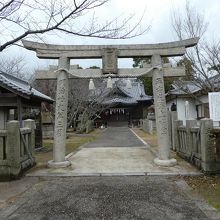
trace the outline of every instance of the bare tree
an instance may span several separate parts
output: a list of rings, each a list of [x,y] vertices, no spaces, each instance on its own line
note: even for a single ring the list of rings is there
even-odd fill
[[[106,89],[106,85],[103,81],[103,79],[96,79],[95,82],[97,89],[95,90],[89,90],[89,81],[86,79],[69,79],[69,87],[68,104],[67,123],[67,127],[73,126],[75,129],[78,121],[81,125],[81,130],[85,130],[86,122],[89,120],[94,120],[100,116],[105,110],[112,106],[111,104],[104,104],[105,98]],[[34,86],[39,90],[45,94],[55,99],[56,93],[56,80],[36,80]],[[44,102],[43,107],[43,111],[49,111],[52,118],[54,118],[55,109],[55,105],[52,106]]]
[[[219,39],[213,42],[209,42],[206,37],[208,30],[208,24],[206,21],[204,16],[196,11],[196,8],[192,7],[188,1],[186,1],[184,15],[176,11],[175,10],[172,16],[172,22],[173,28],[179,40],[194,37],[200,37],[200,40],[197,46],[194,47],[187,50],[186,55],[185,61],[187,61],[189,66],[189,62],[192,67],[192,75],[194,83],[204,91],[208,92],[209,91],[214,91],[220,89],[219,85],[220,79],[220,41]]]
[[[46,79],[42,80],[35,80],[33,83],[33,87],[35,87],[35,88],[43,93],[48,96],[55,100],[56,96],[56,84],[57,84],[56,80],[51,80]],[[42,104],[42,111],[45,112],[50,112],[51,119],[54,120],[55,112],[55,103],[52,105],[45,102],[43,103]]]
[[[51,32],[56,33],[60,32],[70,34],[74,36],[93,37],[115,39],[121,39],[134,37],[142,34],[148,30],[149,26],[142,30],[141,31],[140,25],[141,19],[131,27],[130,23],[134,15],[128,17],[124,19],[119,17],[117,17],[103,23],[98,21],[94,14],[90,19],[82,21],[83,16],[90,12],[94,13],[95,9],[105,4],[111,0],[4,0],[0,2],[0,33],[1,31],[0,52],[12,45],[20,45],[20,40],[29,36],[34,36],[43,39],[44,34]]]
[[[33,81],[34,73],[29,72],[29,71],[26,66],[26,64],[24,61],[24,57],[22,56],[9,57],[1,56],[0,59],[0,71],[4,72],[8,74],[16,76],[16,77],[27,81],[30,83]]]
[[[68,108],[68,126],[72,125],[75,126],[77,120],[80,120],[80,124],[83,125],[81,129],[83,130],[85,127],[87,120],[94,120],[100,117],[101,114],[107,109],[113,105],[109,104],[105,104],[104,102],[106,97],[105,96],[107,91],[106,86],[106,85],[103,81],[103,79],[96,79],[95,82],[97,88],[94,90],[89,90],[88,88],[89,81],[84,79],[77,79],[77,83],[76,84],[76,80],[73,79],[70,83],[69,93]],[[80,119],[79,117],[80,114]]]

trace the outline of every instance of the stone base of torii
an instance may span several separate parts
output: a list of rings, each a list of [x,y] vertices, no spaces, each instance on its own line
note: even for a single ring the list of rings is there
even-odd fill
[[[198,38],[193,38],[185,40],[167,43],[153,44],[129,45],[57,45],[43,44],[24,40],[22,41],[25,48],[36,51],[38,57],[46,59],[59,59],[58,69],[56,72],[50,71],[40,71],[38,78],[45,79],[57,79],[57,85],[55,119],[54,144],[53,153],[53,160],[48,162],[48,167],[57,168],[66,167],[70,165],[69,161],[65,159],[66,132],[67,118],[68,92],[68,78],[71,77],[80,78],[78,77],[86,78],[115,77],[137,77],[143,75],[148,77],[152,77],[156,121],[158,145],[159,148],[157,158],[154,159],[154,163],[160,166],[173,166],[177,164],[176,160],[170,157],[170,151],[168,127],[168,122],[164,84],[164,77],[171,76],[181,76],[186,74],[183,67],[179,68],[165,67],[162,63],[162,57],[180,56],[184,55],[187,47],[195,46],[198,42]],[[90,58],[102,58],[103,64],[103,70],[69,70],[70,59],[81,59]],[[151,66],[140,69],[127,69],[125,70],[117,68],[117,58],[132,58],[135,57],[151,57]]]

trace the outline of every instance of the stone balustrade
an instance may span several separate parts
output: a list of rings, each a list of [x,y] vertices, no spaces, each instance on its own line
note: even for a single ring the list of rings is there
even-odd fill
[[[171,148],[175,150],[179,156],[185,159],[196,166],[200,169],[207,173],[216,173],[220,172],[220,153],[218,144],[220,140],[220,129],[213,129],[213,121],[209,119],[203,119],[198,121],[196,120],[186,120],[186,125],[183,125],[183,122],[179,120],[174,121],[171,129],[172,133],[170,142],[172,143]]]
[[[34,120],[28,119],[24,121],[24,128],[20,128],[19,122],[14,120],[7,123],[7,130],[0,130],[0,179],[12,179],[16,178],[25,170],[31,167],[35,164],[34,154],[35,142],[35,124]]]
[[[150,134],[154,134],[156,131],[156,124],[155,115],[148,115],[147,119],[144,119],[140,120],[140,125],[143,131],[144,130],[146,132]]]

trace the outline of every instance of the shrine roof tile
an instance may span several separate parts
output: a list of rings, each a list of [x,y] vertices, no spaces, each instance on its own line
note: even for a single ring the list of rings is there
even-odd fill
[[[35,89],[26,81],[18,78],[14,76],[1,71],[0,72],[0,85],[1,85],[5,88],[17,93],[22,96],[22,95],[26,97],[32,97],[41,99],[42,101],[46,101],[51,103],[55,101],[50,97],[42,93]]]
[[[112,89],[108,89],[105,93],[106,101],[105,99],[104,103],[109,104],[120,104],[118,103],[125,104],[136,104],[139,102],[144,101],[148,101],[152,100],[152,96],[150,96],[146,95],[144,87],[141,81],[137,79],[130,79],[128,80],[131,80],[131,85],[130,89],[127,85],[127,81],[128,79],[119,79],[115,78],[113,83],[113,87]],[[124,96],[120,95],[116,93],[115,95],[111,92],[115,90],[117,90],[121,92]]]

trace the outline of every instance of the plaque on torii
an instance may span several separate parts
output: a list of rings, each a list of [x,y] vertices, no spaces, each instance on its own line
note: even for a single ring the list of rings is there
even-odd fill
[[[185,76],[185,71],[184,67],[173,67],[162,63],[162,57],[170,57],[181,56],[185,54],[186,48],[195,46],[198,42],[199,38],[192,38],[184,40],[166,43],[151,44],[119,45],[55,45],[39,43],[24,40],[22,41],[25,48],[35,51],[38,57],[42,59],[59,59],[58,70],[37,71],[37,79],[57,79],[57,92],[56,101],[55,122],[53,160],[47,164],[51,167],[64,167],[70,165],[70,162],[65,160],[65,150],[66,128],[67,113],[68,93],[68,78],[93,78],[108,77],[127,78],[143,76],[152,77],[155,111],[158,142],[158,154],[154,161],[157,165],[166,166],[172,166],[176,164],[176,160],[170,158],[170,152],[168,126],[167,112],[164,85],[164,77],[175,76]],[[133,58],[136,57],[151,57],[151,65],[146,65],[142,68],[119,69],[117,65],[117,58]],[[102,59],[102,69],[70,69],[70,59]]]

